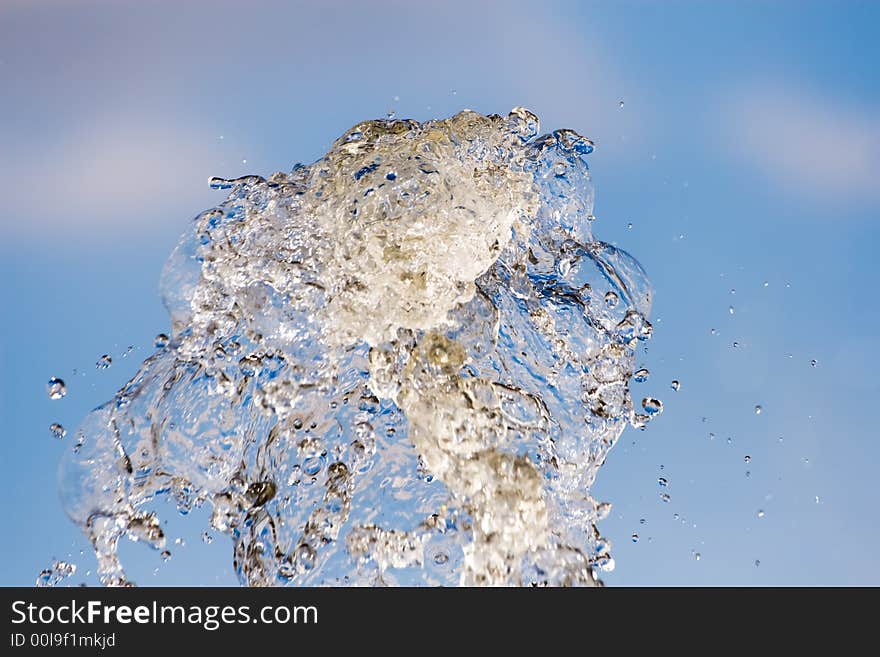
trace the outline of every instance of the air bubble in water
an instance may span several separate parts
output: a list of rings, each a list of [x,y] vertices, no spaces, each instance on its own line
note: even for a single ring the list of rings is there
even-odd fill
[[[65,383],[63,380],[57,377],[51,377],[47,384],[47,392],[50,399],[55,400],[63,398],[65,396],[67,391]]]
[[[66,429],[59,423],[52,423],[49,428],[50,432],[54,438],[59,439],[63,439],[66,435]]]

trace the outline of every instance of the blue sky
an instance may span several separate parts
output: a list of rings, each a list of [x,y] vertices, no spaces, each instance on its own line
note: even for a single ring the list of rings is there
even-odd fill
[[[597,191],[595,233],[638,257],[655,285],[655,335],[642,359],[652,375],[633,394],[662,398],[666,411],[644,432],[626,431],[599,476],[595,492],[614,506],[602,529],[613,542],[617,567],[608,584],[880,584],[876,477],[880,456],[875,406],[880,390],[872,353],[880,315],[873,296],[880,280],[875,248],[880,241],[880,87],[878,79],[880,4],[848,2],[570,2],[203,3],[10,0],[0,7],[0,177],[2,184],[0,270],[4,312],[0,351],[5,539],[0,549],[5,584],[29,584],[53,558],[71,558],[81,568],[71,582],[92,581],[93,561],[57,499],[56,467],[65,444],[50,437],[48,425],[58,420],[72,431],[89,409],[109,398],[150,351],[153,336],[169,326],[157,292],[158,272],[190,217],[221,200],[206,184],[210,175],[266,174],[316,159],[350,124],[389,112],[421,119],[469,108],[489,113],[524,105],[541,115],[543,128],[572,127],[597,142],[591,160]],[[232,583],[229,544],[221,536],[208,546],[171,512],[170,529],[187,539],[167,564],[141,545],[123,548],[138,583],[185,583],[199,564],[211,572],[197,583]],[[68,381],[68,397],[50,402],[44,384],[54,374]],[[113,367],[99,371],[93,364],[104,352],[113,355]],[[669,503],[660,501],[659,476],[668,478]]]

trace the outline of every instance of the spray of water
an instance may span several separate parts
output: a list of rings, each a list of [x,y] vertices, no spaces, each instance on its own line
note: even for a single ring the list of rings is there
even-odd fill
[[[162,288],[173,329],[116,397],[87,416],[61,466],[61,490],[67,512],[94,544],[102,583],[129,585],[116,548],[126,538],[165,550],[160,520],[149,508],[160,498],[171,498],[184,515],[197,506],[210,505],[212,530],[231,537],[235,573],[244,585],[367,585],[594,585],[600,570],[613,568],[609,544],[595,528],[605,508],[589,495],[596,473],[628,422],[640,428],[663,407],[657,401],[635,409],[629,393],[636,347],[650,336],[651,291],[643,270],[628,253],[592,238],[592,186],[586,158],[594,148],[590,140],[566,129],[539,136],[538,118],[519,107],[505,117],[464,111],[444,121],[371,120],[351,128],[314,164],[270,176],[212,180],[212,185],[230,192],[225,202],[195,218],[162,271]]]

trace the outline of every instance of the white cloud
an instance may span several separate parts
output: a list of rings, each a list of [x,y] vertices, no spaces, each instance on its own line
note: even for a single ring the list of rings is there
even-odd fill
[[[732,151],[743,163],[758,170],[772,183],[789,193],[832,204],[880,199],[880,186],[876,177],[880,171],[880,119],[877,112],[871,113],[845,104],[834,98],[816,96],[780,85],[763,85],[748,88],[740,93],[725,96],[720,116],[724,132],[721,136]]]

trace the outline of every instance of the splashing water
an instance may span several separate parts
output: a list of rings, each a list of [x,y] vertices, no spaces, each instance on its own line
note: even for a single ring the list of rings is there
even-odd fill
[[[79,445],[61,463],[61,489],[67,512],[96,547],[99,575],[104,584],[128,585],[116,548],[123,537],[166,550],[160,520],[148,507],[159,498],[172,498],[182,515],[205,503],[211,508],[211,530],[231,537],[235,571],[242,584],[594,585],[594,571],[614,568],[609,545],[595,527],[603,509],[588,493],[598,470],[628,422],[643,428],[649,416],[635,412],[628,389],[637,345],[652,334],[648,318],[652,294],[643,270],[628,253],[592,238],[592,185],[585,157],[593,150],[592,142],[567,129],[540,136],[537,116],[519,107],[505,117],[465,111],[443,121],[379,120],[363,122],[344,134],[321,160],[285,173],[211,182],[230,194],[223,204],[196,217],[162,272],[163,297],[172,321],[172,335],[157,337],[157,350],[111,401],[92,412],[77,432]],[[662,406],[652,398],[645,410],[658,414]]]

